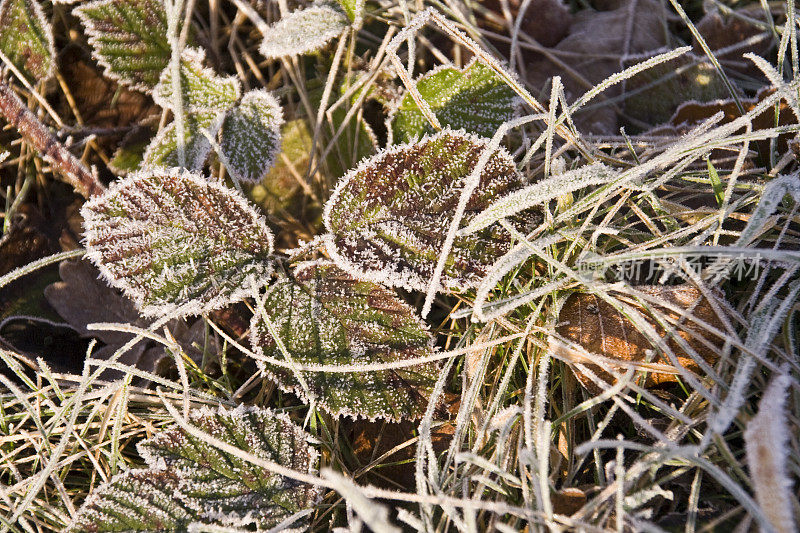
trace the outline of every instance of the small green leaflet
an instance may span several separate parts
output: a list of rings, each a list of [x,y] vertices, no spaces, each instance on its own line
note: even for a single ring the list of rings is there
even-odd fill
[[[266,31],[259,50],[266,58],[277,58],[304,54],[320,48],[333,39],[339,36],[349,24],[349,18],[338,4],[320,2],[304,9],[299,9],[284,17]]]
[[[339,0],[339,4],[344,10],[350,21],[356,28],[360,27],[361,23],[363,20],[363,15],[365,4],[365,0]]]
[[[271,271],[270,260],[273,238],[263,219],[239,193],[197,174],[178,169],[154,169],[135,173],[111,186],[107,192],[89,201],[82,207],[87,254],[111,285],[122,290],[137,306],[145,316],[194,315],[219,308],[248,296],[253,282],[262,284]]]
[[[324,239],[331,258],[353,277],[391,286],[399,286],[414,290],[426,290],[433,274],[463,188],[487,145],[487,140],[464,132],[446,130],[415,143],[394,146],[364,161],[342,179],[325,206],[324,221],[329,233]],[[446,290],[457,291],[475,286],[485,274],[490,265],[509,250],[510,238],[496,223],[476,233],[456,236],[442,274],[441,283]],[[525,181],[507,152],[501,148],[494,151],[480,174],[479,184],[470,198],[459,228],[463,228],[495,199],[522,187]]]
[[[17,68],[30,78],[37,81],[51,77],[53,72],[55,52],[52,31],[49,23],[46,19],[38,0],[1,0],[0,5],[0,49]]]
[[[230,110],[224,120],[220,133],[220,146],[228,168],[238,179],[249,182],[260,182],[272,167],[281,147],[281,127],[284,121],[281,107],[275,97],[265,90],[255,90],[247,93],[238,106]]]
[[[171,53],[167,38],[167,25],[165,9],[162,0],[94,0],[73,10],[85,26],[96,59],[105,69],[107,75],[123,84],[150,94],[157,84],[162,72],[168,65]]]
[[[236,77],[220,77],[212,70],[203,66],[206,52],[202,49],[188,48],[183,50],[181,59],[180,72],[183,109],[188,112],[226,111],[240,98],[241,92],[240,83]],[[171,69],[166,68],[163,72],[153,94],[154,102],[163,108],[174,110]]]
[[[519,100],[514,92],[493,70],[474,58],[467,66],[461,69],[450,66],[444,66],[433,70],[420,77],[415,83],[417,89],[443,127],[465,130],[483,137],[491,138],[502,124],[512,119],[519,105]],[[427,133],[432,133],[432,128],[414,100],[410,92],[406,91],[390,110],[391,132],[393,136],[392,143],[408,142]]]
[[[148,465],[148,469],[130,470],[117,476],[91,493],[67,531],[76,533],[122,531],[185,531],[193,524],[235,527],[254,525],[260,529],[271,528],[296,512],[314,506],[320,495],[319,488],[280,476],[212,446],[192,436],[179,427],[156,434],[153,438],[140,442],[137,449]],[[205,408],[191,412],[189,419],[190,424],[232,446],[257,457],[306,474],[314,472],[318,454],[308,443],[309,436],[289,420],[288,416],[265,409],[240,406],[233,410]]]
[[[256,353],[293,364],[308,365],[359,365],[394,362],[428,356],[433,354],[433,340],[426,327],[411,308],[390,291],[373,283],[354,279],[329,262],[305,264],[296,271],[293,278],[281,280],[269,289],[263,306],[269,321],[291,359],[287,361],[270,331],[270,326],[258,308],[251,324],[251,342]],[[302,382],[291,369],[258,359],[258,363],[262,370],[284,390],[293,391],[308,401],[310,393],[322,408],[334,415],[398,420],[406,418],[419,418],[423,415],[438,374],[438,364],[426,363],[385,370],[361,372],[328,372],[300,371]]]
[[[212,148],[209,140],[200,130],[207,130],[213,139],[217,134],[224,118],[224,114],[216,111],[208,111],[184,115],[184,131],[185,167],[191,170],[200,170]],[[145,151],[142,168],[164,167],[181,167],[178,154],[176,122],[172,122],[166,126],[152,140]]]

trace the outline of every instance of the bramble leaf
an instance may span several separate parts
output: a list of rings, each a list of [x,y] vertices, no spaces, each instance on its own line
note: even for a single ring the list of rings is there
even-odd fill
[[[138,444],[138,450],[150,468],[130,471],[117,476],[90,495],[68,531],[185,531],[190,524],[242,527],[255,524],[259,529],[273,527],[296,512],[311,507],[320,495],[319,488],[280,476],[198,439],[176,426]],[[241,406],[233,410],[204,408],[190,413],[190,424],[234,447],[259,458],[305,474],[314,472],[318,453],[307,444],[309,436],[282,414],[259,408]]]
[[[81,20],[85,27],[96,58],[105,69],[107,75],[123,84],[145,92],[150,93],[157,84],[162,72],[168,65],[171,53],[167,37],[166,13],[163,2],[159,0],[95,0],[77,8],[73,11]]]
[[[211,69],[203,66],[206,52],[202,49],[188,48],[182,51],[180,72],[182,96],[184,110],[190,112],[226,111],[238,100],[241,94],[240,83],[236,77],[220,77]],[[153,98],[157,105],[169,109],[174,109],[171,69],[166,68],[161,75],[160,80],[154,91]]]
[[[461,70],[452,66],[444,66],[433,70],[420,77],[415,83],[417,89],[443,127],[465,130],[490,139],[502,124],[513,117],[519,104],[519,99],[511,88],[490,68],[476,59]],[[391,131],[393,135],[392,143],[407,142],[426,133],[432,133],[432,128],[412,97],[407,90],[390,111]]]
[[[348,17],[338,5],[331,3],[321,2],[304,9],[299,9],[289,14],[272,26],[265,34],[259,50],[266,58],[276,58],[304,54],[322,47],[331,40],[340,35],[349,24]]]
[[[185,115],[184,119],[185,167],[191,170],[200,170],[211,150],[211,142],[200,130],[207,130],[212,137],[216,135],[220,128],[225,114],[214,110]],[[176,122],[172,122],[166,126],[152,139],[145,152],[142,167],[175,167],[180,166],[178,154]]]
[[[0,49],[16,67],[36,81],[51,77],[53,72],[55,52],[52,31],[50,24],[46,19],[39,2],[35,0],[1,0],[0,5]]]
[[[263,219],[240,194],[200,175],[179,169],[154,169],[135,173],[111,186],[106,193],[87,202],[82,209],[88,257],[96,264],[111,285],[122,290],[147,317],[166,314],[193,315],[219,308],[248,296],[251,282],[261,282],[269,275],[273,238]]]
[[[412,308],[400,300],[393,292],[373,283],[354,279],[330,263],[314,263],[297,270],[293,278],[279,281],[269,291],[263,307],[269,320],[294,364],[319,365],[357,365],[394,362],[432,355],[433,340],[425,325],[415,314]],[[327,372],[301,371],[302,383],[291,369],[259,360],[259,367],[284,390],[292,391],[307,399],[310,392],[324,409],[335,415],[377,417],[395,420],[422,417],[438,373],[438,364],[426,363],[385,370],[362,372]],[[279,359],[286,357],[278,346],[262,313],[256,312],[251,325],[251,342],[256,353]]]
[[[434,271],[463,188],[487,145],[487,140],[462,132],[447,129],[431,137],[425,137],[417,143],[394,146],[360,164],[343,178],[326,204],[324,222],[330,233],[324,237],[330,255],[339,266],[355,277],[387,285],[425,291]],[[458,290],[475,286],[493,262],[509,250],[509,237],[496,223],[476,233],[456,236],[440,280],[445,290]],[[459,228],[463,228],[495,199],[520,188],[525,183],[510,155],[502,148],[494,151],[481,173],[479,183],[469,200]]]
[[[240,179],[251,182],[260,182],[272,167],[281,147],[281,127],[284,121],[281,107],[275,97],[266,90],[249,91],[242,99],[239,105],[230,110],[224,120],[220,133],[220,146],[230,170]]]

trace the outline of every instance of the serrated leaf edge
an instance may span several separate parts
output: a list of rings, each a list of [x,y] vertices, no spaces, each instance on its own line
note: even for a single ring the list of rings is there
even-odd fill
[[[197,185],[214,189],[229,196],[242,210],[252,212],[256,215],[252,221],[267,235],[266,254],[272,254],[274,250],[274,238],[272,232],[267,225],[265,217],[255,211],[253,207],[242,195],[219,182],[207,179],[200,174],[180,167],[165,168],[161,167],[152,167],[145,170],[134,172],[125,178],[111,184],[109,188],[104,194],[94,197],[83,205],[80,212],[84,222],[84,244],[98,238],[97,228],[87,224],[93,217],[94,209],[105,201],[107,197],[135,184],[138,180],[147,178],[159,173],[173,177],[182,176]],[[125,295],[132,300],[142,315],[146,317],[154,317],[170,315],[179,316],[191,316],[218,309],[252,296],[253,287],[265,284],[266,279],[251,279],[242,284],[239,288],[226,295],[219,295],[206,302],[198,309],[194,302],[183,304],[144,305],[145,295],[120,279],[116,279],[109,269],[105,266],[100,253],[87,247],[86,256],[100,271],[103,278],[110,286],[122,290]],[[263,275],[267,277],[271,275],[271,269]]]
[[[406,143],[392,145],[372,156],[363,159],[360,163],[341,178],[326,203],[323,212],[323,220],[327,233],[320,237],[330,257],[338,267],[356,279],[372,282],[383,286],[398,287],[413,291],[427,291],[430,281],[422,278],[414,273],[403,275],[383,270],[373,271],[365,271],[349,259],[338,252],[334,242],[334,233],[331,227],[331,213],[333,206],[351,181],[357,174],[366,170],[376,161],[382,158],[411,148],[418,144],[435,140],[446,135],[452,135],[459,136],[486,149],[492,140],[461,129],[455,130],[448,128],[444,128],[440,131],[432,134],[426,134],[418,140],[412,140]],[[502,145],[495,149],[495,155],[507,159],[513,163],[513,157]],[[477,279],[471,282],[467,281],[459,281],[458,287],[464,289],[475,288],[481,281]],[[446,292],[454,289],[442,279],[439,287]]]

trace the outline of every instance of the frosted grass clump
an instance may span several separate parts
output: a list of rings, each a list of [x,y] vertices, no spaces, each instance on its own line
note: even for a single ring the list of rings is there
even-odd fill
[[[251,283],[264,281],[271,271],[270,260],[273,238],[263,219],[239,193],[194,173],[179,169],[155,169],[136,173],[114,184],[106,193],[87,202],[82,209],[87,254],[109,283],[129,296],[145,316],[158,316],[170,314],[193,315],[219,308],[248,296]]]
[[[366,160],[342,178],[325,207],[324,221],[329,233],[324,238],[327,250],[336,263],[354,277],[386,285],[425,291],[433,275],[463,188],[484,151],[489,148],[489,140],[462,131],[444,130],[434,135],[423,137],[419,142],[394,146]],[[502,229],[495,225],[474,234],[456,237],[444,265],[440,285],[449,292],[476,286],[493,262],[508,251],[511,240]],[[493,150],[467,203],[460,227],[465,227],[478,212],[486,208],[493,199],[521,188],[525,182],[511,157],[502,147]]]
[[[304,54],[319,49],[333,39],[339,36],[349,25],[349,19],[347,15],[337,4],[325,2],[318,2],[307,8],[294,11],[283,18],[265,31],[259,50],[266,58],[277,58]]]

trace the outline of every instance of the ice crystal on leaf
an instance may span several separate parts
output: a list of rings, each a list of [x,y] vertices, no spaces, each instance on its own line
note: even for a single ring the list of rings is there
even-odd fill
[[[138,450],[150,468],[130,471],[117,476],[90,495],[69,530],[73,532],[94,531],[185,531],[190,524],[239,527],[254,524],[260,529],[272,527],[293,514],[314,504],[321,494],[316,487],[278,475],[191,435],[179,426],[159,433],[138,445]],[[258,458],[304,474],[314,473],[317,453],[308,443],[309,436],[282,414],[259,408],[241,406],[233,410],[204,408],[191,413],[189,419],[191,425],[219,440]]]
[[[215,111],[205,111],[186,115],[184,122],[184,133],[185,167],[191,170],[199,170],[203,165],[212,149],[209,139],[201,132],[206,129],[213,138],[219,130],[225,114]],[[178,151],[178,138],[176,124],[173,122],[164,127],[152,140],[145,151],[142,164],[142,168],[155,167],[175,167],[180,166]]]
[[[1,0],[0,5],[0,48],[12,63],[25,74],[33,79],[38,80],[50,77],[53,71],[55,54],[52,30],[42,11],[39,1],[35,0]]]
[[[262,282],[271,270],[272,235],[263,220],[240,194],[200,175],[177,169],[155,169],[136,173],[112,185],[106,193],[87,202],[82,209],[88,256],[99,268],[111,285],[120,289],[133,300],[144,315],[154,316],[169,314],[193,315],[221,307],[249,295],[250,282]]]
[[[213,70],[203,66],[205,50],[188,48],[182,52],[180,67],[180,81],[184,110],[192,113],[202,111],[225,111],[235,104],[241,94],[241,88],[238,79],[234,77],[220,77]],[[154,102],[164,108],[173,109],[174,101],[172,89],[172,80],[171,69],[165,69],[162,74],[153,94]]]
[[[476,59],[462,69],[451,66],[444,66],[426,73],[415,82],[415,87],[443,127],[465,130],[490,139],[502,124],[512,119],[518,104],[519,100],[514,92],[492,69]],[[432,133],[431,126],[414,100],[410,92],[406,91],[402,97],[395,103],[390,113],[391,130],[394,143],[407,142],[426,133]]]
[[[95,57],[101,65],[105,67],[107,75],[125,85],[150,93],[157,84],[162,72],[169,63],[171,52],[167,37],[167,24],[165,7],[161,0],[96,0],[77,7],[74,11],[86,28],[90,44],[93,48]]]
[[[260,368],[284,390],[294,391],[304,397],[311,393],[322,407],[335,415],[377,417],[395,420],[421,417],[427,405],[427,400],[438,376],[438,364],[426,363],[397,368],[358,372],[360,365],[388,363],[432,355],[432,337],[411,307],[403,302],[392,292],[371,282],[356,280],[331,263],[309,264],[295,272],[294,278],[280,281],[271,288],[264,304],[264,311],[294,365],[334,365],[356,367],[348,372],[300,371],[302,384],[291,369],[259,360]],[[251,342],[256,353],[277,359],[285,358],[274,339],[263,313],[257,312],[251,325]]]
[[[220,147],[226,159],[229,169],[240,179],[251,182],[259,182],[272,167],[281,145],[281,127],[283,123],[283,113],[277,100],[272,94],[264,90],[256,90],[247,93],[238,106],[230,110],[224,120],[220,134]]]
[[[395,146],[363,162],[342,179],[326,205],[324,219],[329,234],[325,236],[327,250],[339,266],[355,277],[387,285],[425,291],[435,269],[463,188],[488,144],[488,140],[464,132],[446,129],[439,133],[415,143]],[[475,233],[456,236],[442,272],[441,285],[447,290],[458,290],[475,286],[494,261],[509,250],[510,238],[495,224]],[[524,182],[509,154],[501,148],[494,150],[480,174],[479,183],[469,199],[459,227],[463,228],[496,198],[519,189]]]
[[[259,50],[266,58],[276,58],[304,54],[320,48],[333,39],[339,36],[349,24],[348,16],[336,3],[320,2],[303,9],[299,9],[289,14],[272,26],[265,34]]]

